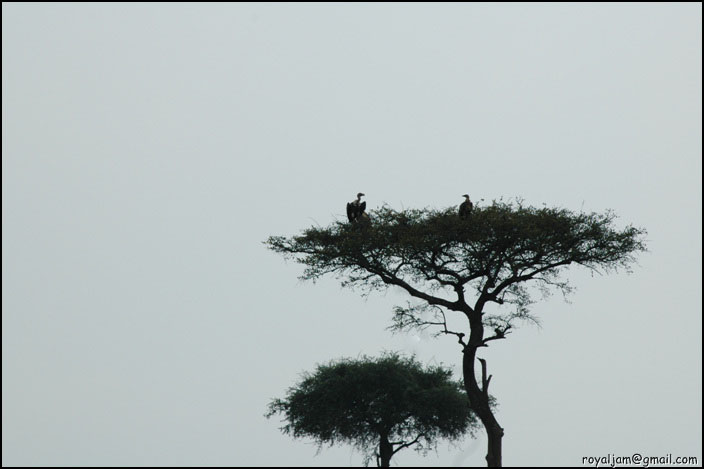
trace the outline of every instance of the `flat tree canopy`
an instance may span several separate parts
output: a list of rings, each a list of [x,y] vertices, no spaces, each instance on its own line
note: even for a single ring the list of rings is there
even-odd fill
[[[357,360],[343,359],[318,366],[314,373],[305,374],[301,381],[289,389],[285,398],[273,400],[269,406],[268,417],[280,412],[288,423],[281,429],[294,437],[310,437],[321,445],[344,443],[351,444],[364,452],[366,464],[376,455],[381,466],[387,466],[393,454],[404,448],[412,446],[421,451],[435,447],[439,439],[457,440],[474,431],[478,423],[459,382],[452,381],[451,371],[438,366],[424,367],[412,357],[405,357],[391,353],[375,359],[366,357]]]
[[[567,266],[578,265],[599,273],[629,268],[635,260],[635,254],[646,250],[644,240],[645,230],[631,226],[620,229],[615,226],[616,215],[611,211],[600,213],[578,213],[562,208],[524,206],[521,200],[513,202],[495,201],[489,206],[473,208],[460,216],[456,208],[395,211],[387,206],[371,211],[368,224],[333,222],[330,226],[307,228],[301,235],[289,237],[273,236],[266,241],[267,247],[306,265],[301,279],[313,280],[332,273],[343,280],[343,285],[361,288],[364,292],[391,287],[400,287],[416,300],[415,304],[396,307],[392,327],[397,330],[438,326],[440,334],[454,334],[462,348],[464,385],[473,409],[484,425],[488,436],[487,462],[491,466],[501,466],[501,441],[503,430],[492,413],[488,391],[491,376],[487,374],[486,361],[476,356],[477,350],[495,340],[504,339],[519,320],[536,320],[529,310],[536,296],[556,289],[566,295],[572,289],[562,276]],[[467,319],[461,330],[450,330],[444,314],[449,311],[459,313]],[[479,381],[474,370],[477,358],[481,363],[481,377]]]
[[[646,231],[630,226],[620,231],[613,227],[615,213],[575,213],[566,209],[525,207],[521,203],[495,202],[491,206],[475,208],[470,217],[460,219],[455,208],[443,210],[425,210],[409,209],[398,212],[386,206],[371,212],[371,225],[366,227],[337,221],[327,227],[311,227],[294,237],[272,236],[266,242],[269,248],[307,265],[302,279],[313,280],[331,272],[344,279],[343,284],[370,289],[398,285],[417,298],[455,310],[461,305],[429,295],[426,291],[448,290],[459,295],[458,301],[465,300],[463,285],[472,288],[480,300],[528,305],[529,297],[515,285],[531,280],[546,285],[569,290],[568,283],[557,278],[561,268],[571,264],[577,264],[596,271],[626,268],[634,261],[634,253],[646,250],[641,237]]]

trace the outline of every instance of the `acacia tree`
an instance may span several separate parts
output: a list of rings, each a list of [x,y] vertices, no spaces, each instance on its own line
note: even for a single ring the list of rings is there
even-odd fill
[[[493,414],[488,391],[490,381],[485,360],[476,356],[478,350],[499,339],[504,339],[521,320],[536,321],[529,308],[537,294],[558,290],[565,294],[571,291],[569,283],[562,276],[566,267],[575,264],[600,273],[629,268],[639,251],[645,251],[645,230],[631,226],[621,229],[615,228],[615,213],[576,213],[566,209],[524,206],[521,201],[511,202],[495,201],[489,206],[475,208],[469,217],[461,218],[453,207],[443,210],[395,210],[385,207],[371,212],[371,224],[365,226],[336,222],[327,227],[312,227],[293,237],[272,236],[265,242],[271,249],[306,265],[302,279],[314,280],[326,274],[335,274],[343,279],[343,286],[359,287],[365,292],[394,286],[405,290],[417,302],[395,308],[392,327],[398,331],[436,326],[441,334],[455,335],[462,349],[464,385],[471,407],[484,425],[488,438],[487,465],[497,467],[502,465],[501,443],[504,431]],[[448,328],[447,312],[461,315],[460,327]],[[476,361],[481,364],[481,375],[477,378]]]
[[[404,448],[413,447],[421,453],[435,447],[440,438],[456,440],[474,432],[478,425],[478,420],[471,410],[460,383],[453,381],[451,371],[436,365],[425,368],[413,358],[391,353],[375,359],[365,357],[358,360],[343,359],[319,366],[314,373],[304,375],[302,381],[289,389],[285,398],[273,400],[269,405],[268,417],[280,412],[288,423],[281,430],[295,437],[311,437],[320,444],[350,443],[365,453],[365,465],[375,457],[379,466],[388,467],[393,455]]]

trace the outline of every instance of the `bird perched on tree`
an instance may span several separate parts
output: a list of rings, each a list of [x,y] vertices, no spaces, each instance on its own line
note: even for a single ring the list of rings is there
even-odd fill
[[[362,202],[361,199],[365,194],[361,193],[361,192],[357,194],[357,199],[351,202],[347,203],[347,215],[350,222],[353,223],[359,220],[368,218],[364,212],[366,208],[366,202]]]
[[[466,199],[459,207],[459,216],[462,218],[467,218],[469,217],[471,213],[473,208],[473,204],[470,199],[469,195],[465,194],[462,196]]]

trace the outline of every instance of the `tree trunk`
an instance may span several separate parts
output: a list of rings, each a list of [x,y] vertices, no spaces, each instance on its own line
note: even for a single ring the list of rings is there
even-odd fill
[[[380,438],[380,446],[379,450],[380,460],[380,467],[390,467],[390,460],[393,454],[393,445],[389,441],[387,435],[381,433]]]
[[[463,372],[465,387],[472,408],[482,422],[486,430],[488,438],[488,448],[486,458],[488,467],[502,467],[502,437],[504,433],[503,428],[499,425],[490,408],[488,390],[480,388],[476,380],[475,370],[474,366],[476,359],[476,346],[469,345],[465,348],[463,360]],[[488,383],[483,381],[482,386],[486,388]],[[475,343],[470,339],[470,343]]]

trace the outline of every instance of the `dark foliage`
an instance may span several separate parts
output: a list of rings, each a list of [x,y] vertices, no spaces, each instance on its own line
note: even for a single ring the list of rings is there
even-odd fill
[[[598,272],[627,268],[634,260],[634,253],[646,250],[642,237],[646,231],[630,226],[618,231],[614,226],[615,214],[609,211],[605,213],[575,213],[566,209],[525,207],[520,203],[495,202],[491,206],[475,207],[470,219],[459,218],[455,207],[444,210],[412,210],[396,211],[387,207],[372,211],[370,216],[372,223],[365,227],[337,222],[325,228],[313,227],[304,231],[302,235],[290,237],[272,236],[265,242],[269,248],[306,265],[302,279],[314,280],[328,273],[333,273],[344,279],[343,285],[358,286],[368,291],[394,285],[404,288],[413,296],[424,301],[421,308],[431,305],[443,306],[451,310],[464,310],[458,302],[465,302],[466,288],[475,293],[474,309],[482,309],[487,302],[516,306],[503,316],[503,328],[514,318],[532,319],[528,310],[533,295],[526,285],[531,283],[544,293],[552,286],[566,294],[571,290],[567,281],[558,278],[562,269],[571,264],[577,264]],[[413,308],[399,308],[398,325],[411,320]],[[497,324],[497,318],[487,318],[486,322],[494,328]]]
[[[394,445],[393,453],[410,445],[421,451],[434,447],[439,439],[457,440],[472,432],[478,424],[460,383],[452,381],[451,371],[438,366],[425,368],[413,358],[402,357],[396,354],[387,354],[378,359],[338,360],[318,367],[314,373],[304,375],[302,381],[289,389],[285,398],[273,400],[269,406],[268,418],[277,413],[283,414],[287,424],[281,429],[294,437],[310,437],[321,445],[343,443],[351,444],[365,452],[368,463],[378,449],[381,436]]]

